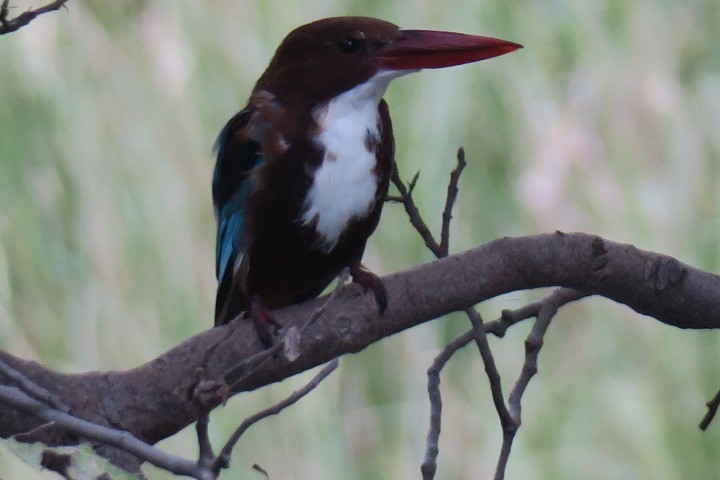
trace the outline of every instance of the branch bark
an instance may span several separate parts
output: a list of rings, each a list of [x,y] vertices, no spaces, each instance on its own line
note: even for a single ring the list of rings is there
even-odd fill
[[[57,0],[38,8],[25,11],[13,18],[9,18],[9,0],[3,0],[0,6],[0,35],[14,32],[28,24],[39,16],[54,11],[56,11],[63,7],[68,0]]]
[[[198,383],[197,369],[203,365],[203,379],[220,379],[232,386],[232,393],[256,389],[326,362],[340,355],[357,352],[378,340],[454,311],[464,310],[480,302],[507,292],[549,286],[571,287],[589,295],[597,294],[624,304],[639,312],[675,327],[701,329],[720,328],[720,277],[689,266],[673,258],[582,233],[568,234],[557,232],[538,236],[500,239],[474,249],[388,276],[383,279],[388,292],[389,303],[385,314],[380,317],[373,297],[356,285],[345,286],[330,303],[321,298],[277,311],[276,316],[286,330],[300,331],[320,307],[324,310],[294,341],[300,355],[292,361],[283,355],[269,356],[251,368],[238,372],[237,363],[260,352],[261,346],[250,322],[237,322],[202,332],[149,362],[132,370],[67,374],[52,371],[37,363],[0,352],[0,359],[55,395],[76,416],[92,422],[125,430],[145,441],[153,443],[172,435],[197,419],[203,409],[194,402],[189,394]],[[0,407],[0,437],[35,430],[41,423],[17,410]],[[49,444],[71,444],[81,440],[52,426],[33,431],[34,438]],[[113,462],[131,471],[139,469],[140,462],[129,454],[108,447],[98,449]],[[12,385],[13,380],[0,373],[0,383]],[[214,407],[222,400],[216,397],[210,400]]]

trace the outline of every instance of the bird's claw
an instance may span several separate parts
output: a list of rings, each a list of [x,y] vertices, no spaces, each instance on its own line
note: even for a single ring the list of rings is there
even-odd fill
[[[268,308],[264,306],[260,299],[254,296],[251,301],[251,317],[260,341],[264,348],[271,348],[274,343],[274,338],[282,330],[282,325],[275,319],[273,314]]]
[[[365,269],[358,263],[350,266],[350,273],[353,278],[353,282],[362,286],[366,294],[369,288],[372,290],[381,315],[383,314],[387,307],[387,291],[382,281],[379,276]]]

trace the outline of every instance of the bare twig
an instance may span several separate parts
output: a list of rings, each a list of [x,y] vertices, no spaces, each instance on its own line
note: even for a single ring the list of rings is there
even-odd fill
[[[313,390],[328,376],[336,369],[339,363],[339,359],[335,358],[330,362],[305,386],[282,401],[271,407],[263,410],[245,419],[232,435],[223,448],[211,467],[216,474],[223,468],[228,468],[233,448],[247,429],[254,424],[263,419],[269,416],[277,414],[289,406],[295,403]]]
[[[388,196],[387,201],[402,203],[411,223],[424,241],[428,249],[439,259],[449,255],[449,239],[450,225],[452,218],[452,211],[458,195],[458,182],[466,164],[464,148],[460,147],[457,153],[457,167],[451,172],[444,210],[442,215],[441,242],[437,242],[424,221],[412,197],[420,172],[417,172],[407,186],[402,181],[396,163],[393,167],[391,179],[400,194],[399,196]]]
[[[570,289],[557,289],[541,301],[537,310],[537,320],[525,342],[525,361],[521,373],[510,394],[509,401],[510,413],[514,422],[519,426],[521,417],[521,398],[530,380],[537,372],[537,360],[539,352],[543,344],[543,338],[552,319],[556,314],[560,307],[588,296],[581,292]]]
[[[411,223],[421,236],[426,244],[427,248],[437,255],[440,251],[440,246],[435,240],[427,225],[424,221],[412,198],[412,192],[418,179],[419,171],[410,183],[410,188],[406,187],[400,176],[396,163],[394,163],[391,176],[391,180],[398,190],[400,194],[400,201],[404,207]]]
[[[198,459],[198,464],[205,467],[209,467],[215,458],[213,451],[208,432],[209,420],[209,410],[203,410],[200,415],[196,423],[196,431],[198,439],[199,450]]]
[[[449,251],[449,243],[450,225],[452,218],[452,213],[458,194],[458,185],[460,177],[466,165],[465,152],[461,146],[457,153],[457,167],[451,172],[445,206],[442,216],[441,237],[439,248],[438,257],[444,257],[448,255]]]
[[[441,420],[442,402],[440,390],[440,373],[449,359],[461,348],[467,345],[474,337],[474,330],[471,330],[448,343],[440,353],[435,358],[427,372],[428,378],[428,393],[431,405],[430,426],[426,443],[426,454],[421,469],[424,480],[429,480],[433,479],[437,468],[436,463],[437,456],[439,452],[439,444],[438,442],[441,429]]]
[[[113,446],[138,456],[149,462],[174,474],[190,476],[199,480],[212,480],[216,478],[213,472],[193,461],[167,453],[140,440],[128,432],[110,428],[87,421],[58,410],[32,398],[20,390],[14,387],[0,386],[0,402],[40,419],[44,420],[75,434]]]
[[[22,391],[56,409],[63,412],[68,413],[69,409],[58,396],[37,384],[21,373],[0,360],[0,373],[4,375],[17,384]]]
[[[68,0],[57,0],[36,9],[27,10],[14,18],[8,18],[9,12],[9,0],[3,0],[0,6],[0,35],[9,33],[17,30],[28,24],[40,15],[53,11],[56,11],[63,7]]]
[[[503,428],[503,442],[494,478],[498,480],[503,479],[514,436],[521,423],[521,398],[530,380],[537,371],[537,356],[542,345],[544,334],[552,318],[560,306],[587,295],[570,289],[559,289],[543,300],[527,306],[513,317],[509,312],[503,312],[501,318],[492,324],[492,332],[502,337],[508,326],[529,316],[538,316],[537,320],[526,342],[526,361],[506,405],[502,389],[501,378],[487,339],[487,330],[479,313],[474,307],[464,310],[473,325],[471,334],[460,337],[453,342],[441,353],[428,371],[428,388],[431,404],[431,424],[427,442],[426,456],[421,469],[424,479],[433,479],[436,471],[435,460],[439,451],[438,442],[441,418],[441,400],[439,388],[439,371],[464,341],[474,339],[481,356],[490,385],[493,402]],[[464,149],[460,148],[457,154],[458,164],[451,174],[442,219],[440,244],[434,239],[411,197],[417,178],[417,174],[407,190],[399,177],[396,166],[393,172],[392,180],[400,193],[400,197],[412,224],[424,240],[427,247],[439,258],[449,256],[449,240],[452,211],[458,195],[458,182],[466,163]]]
[[[428,371],[428,390],[431,406],[430,425],[426,445],[426,454],[421,469],[424,480],[434,479],[436,468],[436,461],[439,450],[438,441],[441,428],[441,411],[442,405],[440,389],[440,373],[449,359],[460,349],[466,346],[476,338],[476,331],[472,329],[449,342],[435,359]],[[557,308],[587,296],[587,294],[569,288],[557,288],[548,297],[515,310],[504,310],[499,318],[484,324],[485,331],[499,337],[503,337],[508,327],[527,319],[538,316],[540,311],[547,302],[556,302]],[[508,448],[506,455],[510,453]],[[501,455],[506,454],[502,450]]]
[[[505,403],[502,391],[501,377],[495,363],[494,357],[490,349],[482,318],[475,308],[470,308],[465,311],[473,326],[474,338],[480,352],[481,356],[490,385],[493,402],[500,419],[501,425],[504,430],[510,427],[512,423],[512,419]]]
[[[457,166],[452,172],[450,177],[444,210],[442,216],[441,239],[440,244],[436,241],[421,216],[412,198],[412,192],[417,181],[418,175],[414,177],[407,190],[402,182],[397,171],[397,165],[393,170],[392,181],[397,187],[404,206],[412,224],[424,240],[427,247],[439,258],[447,257],[449,253],[449,245],[450,225],[452,218],[452,211],[458,195],[458,185],[461,174],[466,165],[464,148],[459,148],[457,154]],[[476,308],[469,308],[465,311],[473,327],[473,337],[479,350],[490,385],[493,402],[498,414],[504,432],[513,428],[513,421],[504,400],[502,389],[501,377],[488,342],[486,332],[482,318]],[[439,433],[440,419],[439,415],[440,399],[439,388],[432,390],[429,382],[436,380],[429,378],[428,390],[438,403],[433,408],[433,398],[431,398],[431,427],[429,432],[426,459],[420,469],[425,479],[433,479],[436,468],[434,458],[430,461],[433,453],[436,457],[438,451],[437,440]],[[437,432],[433,431],[433,427],[437,427]],[[436,382],[439,386],[439,375]]]
[[[699,425],[699,429],[706,430],[716,415],[717,411],[720,406],[720,389],[716,394],[713,399],[706,403],[707,408],[708,406],[708,411],[704,417]]]
[[[231,391],[234,391],[235,387],[248,376],[268,362],[271,361],[275,354],[281,351],[283,347],[283,342],[278,342],[271,347],[256,353],[244,359],[229,369],[225,374],[225,378],[226,382],[229,386]]]
[[[252,465],[252,469],[260,473],[266,478],[269,480],[269,475],[267,471],[257,464]]]
[[[537,312],[537,319],[525,342],[525,360],[520,374],[508,398],[510,418],[510,423],[503,427],[503,441],[494,478],[500,480],[504,478],[506,468],[515,435],[521,424],[521,400],[527,386],[532,378],[537,372],[537,360],[539,352],[543,344],[544,335],[552,319],[561,306],[586,296],[585,294],[569,289],[558,289],[543,299]]]

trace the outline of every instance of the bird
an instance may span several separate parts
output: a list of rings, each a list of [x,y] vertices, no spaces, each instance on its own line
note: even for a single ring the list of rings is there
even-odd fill
[[[387,103],[382,98],[391,80],[427,68],[442,68],[492,58],[522,48],[520,44],[489,37],[431,30],[404,30],[390,22],[368,17],[335,17],[318,20],[292,30],[277,48],[266,70],[258,79],[245,106],[226,123],[215,143],[216,162],[212,179],[212,195],[217,226],[216,259],[217,292],[215,310],[215,326],[246,316],[252,318],[263,346],[270,346],[280,327],[272,313],[276,309],[316,297],[347,267],[354,282],[373,292],[381,316],[387,306],[387,292],[380,278],[361,264],[368,237],[376,230],[387,193],[394,160],[394,137]]]

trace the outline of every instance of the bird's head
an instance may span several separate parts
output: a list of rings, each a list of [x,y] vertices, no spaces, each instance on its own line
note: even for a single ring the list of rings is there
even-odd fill
[[[277,50],[269,66],[256,85],[255,92],[268,91],[282,104],[287,105],[308,102],[315,105],[325,102],[346,91],[375,77],[384,79],[380,83],[386,87],[390,80],[406,73],[426,68],[440,68],[477,61],[505,54],[522,47],[518,44],[493,38],[455,33],[423,30],[403,30],[391,23],[377,19],[365,17],[338,17],[319,20],[300,27],[289,33]]]

